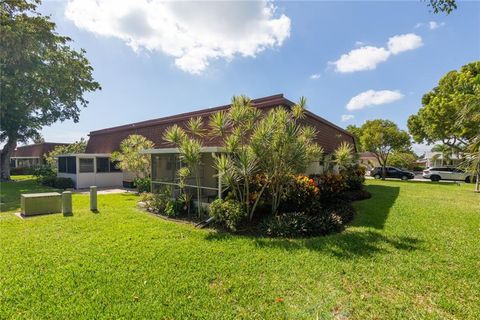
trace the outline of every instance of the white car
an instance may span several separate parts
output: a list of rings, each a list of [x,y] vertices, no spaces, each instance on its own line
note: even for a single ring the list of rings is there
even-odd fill
[[[422,178],[429,179],[432,181],[449,180],[464,181],[468,183],[472,181],[472,175],[461,170],[456,168],[444,167],[432,167],[423,171]]]

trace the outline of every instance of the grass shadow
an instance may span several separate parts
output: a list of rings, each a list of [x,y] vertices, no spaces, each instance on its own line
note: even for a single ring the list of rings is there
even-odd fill
[[[400,192],[400,188],[398,187],[379,185],[370,185],[366,188],[373,196],[369,199],[353,203],[357,212],[357,215],[350,225],[355,226],[360,226],[369,227],[377,229],[383,229],[391,208],[394,204]]]

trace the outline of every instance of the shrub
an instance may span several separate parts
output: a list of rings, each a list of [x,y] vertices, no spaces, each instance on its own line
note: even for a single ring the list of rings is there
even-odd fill
[[[13,168],[10,170],[10,174],[13,175],[28,175],[33,174],[33,172],[34,168],[24,167],[16,167],[18,168]]]
[[[227,228],[232,231],[236,231],[239,224],[246,216],[245,212],[241,203],[233,199],[229,200],[218,199],[211,203],[209,212],[210,216],[215,218],[216,221]]]
[[[346,189],[351,190],[362,190],[365,179],[366,168],[357,164],[356,165],[348,166],[342,173],[345,179],[346,187]]]
[[[280,212],[294,212],[307,211],[308,214],[311,210],[314,213],[320,209],[320,191],[314,179],[308,177],[304,175],[298,175],[293,177],[292,176],[292,181],[289,187],[283,196],[279,208]]]
[[[41,184],[47,186],[55,188],[60,189],[74,188],[74,183],[72,179],[70,178],[63,177],[47,176],[42,176],[40,182]]]
[[[356,212],[351,204],[352,203],[339,201],[327,208],[327,210],[331,215],[336,216],[340,218],[343,225],[353,220],[354,217]]]
[[[340,197],[342,199],[350,202],[363,200],[371,198],[371,193],[363,189],[359,190],[348,190],[342,193]]]
[[[53,186],[58,189],[63,189],[74,188],[74,183],[72,179],[71,178],[61,177],[55,177],[54,180],[54,184]]]
[[[315,216],[310,215],[303,212],[282,213],[264,220],[262,228],[269,236],[280,237],[304,237],[322,235],[340,231],[342,228],[342,221],[340,217],[324,210],[322,213]]]
[[[347,189],[346,181],[344,176],[340,174],[329,172],[323,174],[315,175],[310,176],[317,184],[320,194],[320,198],[322,202],[327,202],[338,197],[341,193]]]
[[[151,178],[146,177],[144,178],[138,178],[134,179],[134,183],[137,189],[138,193],[151,192]]]
[[[43,185],[43,178],[48,177],[54,177],[57,175],[56,174],[55,170],[51,167],[47,165],[43,165],[34,168],[32,173],[35,178],[36,178],[38,182],[42,182]]]
[[[55,182],[56,178],[55,176],[44,176],[37,178],[37,182],[38,180],[38,178],[41,184],[46,186],[53,187],[55,186]]]

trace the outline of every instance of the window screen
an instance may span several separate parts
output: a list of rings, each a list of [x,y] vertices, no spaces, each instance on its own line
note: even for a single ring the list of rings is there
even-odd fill
[[[66,172],[75,174],[77,170],[76,169],[76,157],[66,157],[66,162],[67,168]]]
[[[79,172],[83,173],[94,172],[94,159],[79,158],[79,164],[80,168]]]
[[[75,174],[76,172],[76,158],[74,157],[59,157],[58,160],[58,172],[63,173],[71,173]]]
[[[106,172],[110,172],[110,163],[109,158],[105,157],[99,158],[101,157],[97,157],[96,160],[97,168],[97,172],[101,172],[99,173]]]
[[[66,173],[67,171],[67,158],[65,157],[59,157],[58,160],[58,171],[61,173]]]

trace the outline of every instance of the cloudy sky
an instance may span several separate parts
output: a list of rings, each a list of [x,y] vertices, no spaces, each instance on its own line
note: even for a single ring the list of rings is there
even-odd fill
[[[480,2],[461,2],[458,9],[448,16],[430,13],[424,1],[394,2],[272,2],[248,1],[204,2],[161,2],[153,0],[71,0],[67,1],[44,1],[39,11],[50,15],[57,24],[58,32],[74,39],[73,47],[85,49],[103,90],[88,95],[90,106],[82,111],[79,123],[64,122],[44,129],[43,134],[47,141],[69,142],[86,136],[89,131],[228,103],[233,95],[245,94],[253,98],[282,93],[295,102],[300,96],[306,96],[310,110],[343,127],[349,124],[361,124],[367,119],[382,118],[393,120],[405,130],[407,117],[418,110],[422,95],[433,87],[442,75],[480,57]]]

